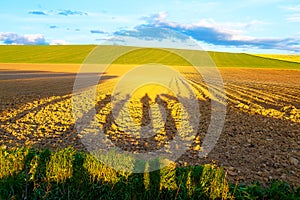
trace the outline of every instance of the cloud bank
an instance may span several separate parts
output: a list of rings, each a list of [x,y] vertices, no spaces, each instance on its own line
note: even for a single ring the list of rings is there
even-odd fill
[[[34,45],[48,45],[48,43],[43,35],[39,34],[17,35],[19,34],[13,33],[6,33],[0,32],[0,41],[4,44],[17,44]]]
[[[294,22],[299,23],[300,21],[300,4],[298,4],[296,5],[283,7],[283,9],[289,12],[289,14],[288,14],[286,19],[287,19],[288,22]]]
[[[123,36],[134,37],[142,39],[151,40],[163,39],[166,37],[162,30],[167,29],[173,30],[181,35],[179,39],[184,39],[184,37],[190,37],[198,41],[199,41],[218,46],[222,46],[242,48],[273,49],[280,50],[286,50],[296,52],[300,52],[300,39],[291,37],[287,38],[258,38],[245,35],[245,30],[258,24],[262,24],[264,22],[256,21],[252,21],[248,23],[218,23],[213,20],[202,20],[197,23],[189,24],[183,24],[167,21],[167,13],[159,13],[141,18],[146,22],[135,27],[134,30],[122,30],[114,32],[114,36]]]
[[[65,45],[69,44],[67,41],[63,40],[54,40],[49,44],[52,45]]]

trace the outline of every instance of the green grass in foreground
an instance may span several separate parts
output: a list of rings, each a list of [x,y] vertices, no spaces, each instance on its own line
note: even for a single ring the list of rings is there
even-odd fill
[[[159,170],[148,173],[140,174],[133,174],[122,172],[118,172],[104,165],[95,158],[89,154],[76,151],[72,148],[68,148],[53,152],[49,150],[38,150],[22,148],[20,149],[0,149],[0,199],[124,199],[122,200],[131,199],[300,199],[300,187],[296,190],[291,189],[285,182],[273,182],[269,188],[263,188],[257,183],[248,186],[244,185],[231,185],[227,183],[225,174],[223,170],[215,165],[191,166],[183,168],[178,168],[173,164]],[[139,163],[139,167],[142,164],[146,167],[150,167],[159,163],[159,159],[149,163]],[[109,154],[107,158],[112,159]]]
[[[0,63],[76,63],[81,64],[87,56],[96,46],[92,45],[83,45],[49,46],[16,46],[0,45]],[[213,60],[217,67],[253,68],[266,68],[289,69],[300,69],[300,63],[288,61],[278,60],[270,58],[265,58],[253,55],[241,53],[210,52],[209,52],[208,53]],[[142,49],[130,53],[115,61],[114,63],[121,64],[135,64],[156,63],[160,63],[170,65],[190,65],[187,61],[169,52],[156,49]],[[205,54],[194,50],[180,50],[180,51],[188,54],[192,58],[196,58]],[[118,46],[103,46],[104,50],[108,52],[121,48]],[[121,47],[129,49],[128,51],[132,50],[132,47]]]

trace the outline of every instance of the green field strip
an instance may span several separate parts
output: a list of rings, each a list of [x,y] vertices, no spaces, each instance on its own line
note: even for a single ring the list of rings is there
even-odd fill
[[[119,57],[112,63],[119,64],[138,64],[159,63],[169,65],[186,66],[191,64],[187,60],[176,54],[176,52],[183,55],[189,55],[189,59],[201,58],[206,60],[209,65],[213,64],[207,60],[212,59],[217,67],[221,68],[225,67],[236,68],[263,68],[286,69],[300,69],[300,63],[269,58],[261,57],[256,55],[241,53],[211,52],[207,52],[207,57],[205,52],[193,50],[177,50],[173,52],[172,49],[165,49],[151,48],[135,49],[135,47],[122,47],[123,48],[128,49],[128,53]],[[0,63],[63,63],[78,64],[82,63],[89,54],[96,46],[94,45],[72,45],[50,46],[37,46],[15,45],[0,45]],[[106,48],[108,52],[116,50],[120,46],[103,46],[100,48]]]
[[[0,45],[0,62],[3,63],[73,63],[82,63],[86,57],[96,46],[92,45],[73,45],[51,46],[37,46],[15,45]]]
[[[249,54],[241,53],[235,53],[215,52],[209,52],[216,65],[217,66],[221,68],[223,67],[242,68],[264,68],[285,69],[300,69],[300,65],[299,63],[283,61],[255,56]]]
[[[262,58],[272,59],[276,60],[289,62],[300,63],[300,54],[296,55],[292,55],[276,54],[250,54],[248,55],[256,56]]]

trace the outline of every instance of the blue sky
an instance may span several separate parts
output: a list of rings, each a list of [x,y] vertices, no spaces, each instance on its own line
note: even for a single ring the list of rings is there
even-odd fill
[[[119,36],[153,39],[163,38],[165,34],[160,34],[162,29],[169,29],[198,42],[204,50],[263,53],[300,53],[300,2],[295,0],[249,0],[245,1],[237,0],[220,1],[182,0],[164,0],[140,1],[136,0],[126,1],[72,0],[54,0],[50,1],[40,0],[25,1],[21,0],[1,1],[0,14],[0,44],[100,44],[112,37]]]

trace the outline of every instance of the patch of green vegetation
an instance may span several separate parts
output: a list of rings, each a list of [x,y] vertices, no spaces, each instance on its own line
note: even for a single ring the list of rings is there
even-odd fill
[[[44,46],[12,45],[0,45],[0,62],[3,63],[82,63],[87,55],[97,46],[94,45],[62,45]]]
[[[74,63],[81,64],[89,54],[96,46],[94,45],[74,45],[52,46],[28,46],[0,45],[0,63]],[[202,62],[210,60],[211,59],[202,57],[209,55],[217,67],[250,68],[265,68],[288,69],[300,69],[300,63],[288,61],[278,60],[270,58],[266,58],[248,54],[240,53],[213,52],[203,53],[202,51],[190,50],[177,50],[191,59],[195,59],[196,58]],[[122,56],[113,62],[116,64],[136,64],[157,63],[169,65],[190,65],[190,63],[185,59],[169,51],[153,48],[140,49],[132,51],[134,47],[106,46],[102,46],[104,52],[111,52],[116,51],[120,48],[125,48],[129,53]]]
[[[126,54],[121,56],[112,63],[117,64],[142,64],[157,63],[167,65],[188,66],[192,65],[188,62],[188,61],[179,55],[177,55],[171,51],[163,50],[165,49],[148,48],[132,50],[128,48],[129,52]],[[197,53],[196,51],[191,51],[190,54]],[[179,50],[183,52],[187,50]]]
[[[209,52],[209,53],[211,57],[214,61],[217,67],[223,67],[244,68],[264,68],[285,69],[300,69],[300,64],[295,62],[284,61],[267,58],[260,57],[253,55],[241,53],[235,53],[215,52]]]
[[[162,169],[146,173],[126,173],[117,171],[105,165],[90,154],[76,151],[72,148],[63,149],[53,152],[47,149],[41,150],[21,148],[22,149],[0,149],[0,199],[125,199],[231,199],[300,199],[300,187],[293,190],[289,185],[284,182],[273,182],[269,188],[264,188],[257,183],[249,186],[243,185],[229,185],[226,180],[226,176],[222,168],[220,168],[213,164],[208,164],[201,166],[192,166],[181,168],[176,167],[174,163]],[[143,165],[147,168],[156,167],[160,160],[155,160],[148,163],[140,162],[135,164],[140,166]]]
[[[287,55],[285,54],[253,54],[253,55],[266,58],[270,58],[278,60],[290,61],[291,62],[296,62],[300,63],[300,55],[298,54]]]

